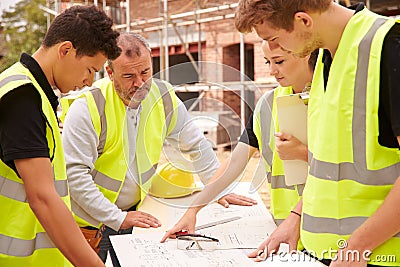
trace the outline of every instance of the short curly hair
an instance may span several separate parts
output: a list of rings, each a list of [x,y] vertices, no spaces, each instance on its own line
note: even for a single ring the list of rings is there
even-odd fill
[[[113,59],[117,58],[120,55],[121,51],[116,42],[119,33],[112,29],[113,21],[101,10],[94,6],[85,6],[77,5],[69,8],[57,16],[51,24],[42,43],[42,46],[47,48],[65,41],[71,41],[76,51],[77,56],[94,56],[100,52],[108,58]]]
[[[255,25],[267,22],[276,29],[283,29],[289,31],[293,31],[293,19],[296,12],[304,11],[304,12],[308,11],[321,12],[326,11],[332,2],[332,0],[240,0],[235,15],[235,25],[238,30],[243,33],[251,32]]]

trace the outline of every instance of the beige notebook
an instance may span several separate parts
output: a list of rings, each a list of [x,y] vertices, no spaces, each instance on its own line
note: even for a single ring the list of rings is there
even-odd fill
[[[303,93],[301,94],[294,94],[277,97],[276,101],[277,107],[277,113],[280,131],[293,135],[303,143],[307,145],[307,105],[308,95]],[[304,184],[306,180],[308,172],[308,163],[300,160],[283,160],[284,165],[286,185],[291,186],[291,185]]]

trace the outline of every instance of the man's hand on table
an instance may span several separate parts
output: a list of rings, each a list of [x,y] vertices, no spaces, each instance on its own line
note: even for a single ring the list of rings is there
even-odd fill
[[[234,194],[236,193],[230,193],[220,198],[218,201],[219,204],[227,208],[229,207],[229,203],[230,204],[245,206],[249,206],[256,205],[257,203],[257,201],[251,198],[245,196]]]
[[[281,243],[287,243],[289,246],[289,251],[296,251],[298,242],[300,235],[300,216],[291,213],[282,223],[258,248],[247,256],[251,258],[256,258],[256,260],[264,259],[272,254],[276,254],[278,251]]]
[[[151,228],[157,228],[161,226],[161,221],[160,221],[156,218],[150,214],[144,212],[138,211],[131,211],[127,212],[127,215],[120,228],[121,229],[127,229],[132,227]]]
[[[179,221],[169,230],[166,233],[160,242],[162,243],[166,241],[169,238],[176,238],[177,233],[182,232],[186,232],[190,234],[194,233],[195,231],[196,217],[197,211],[190,209],[185,212],[185,213]]]

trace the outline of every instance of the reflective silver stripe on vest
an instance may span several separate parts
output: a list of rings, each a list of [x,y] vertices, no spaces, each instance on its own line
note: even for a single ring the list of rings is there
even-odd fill
[[[347,180],[353,180],[365,185],[392,185],[396,180],[400,174],[400,163],[378,170],[366,170],[366,168],[357,165],[361,162],[355,163],[343,163],[337,164],[329,163],[317,160],[312,157],[313,155],[309,153],[309,159],[311,162],[310,170],[310,174],[316,177],[321,179],[334,181]]]
[[[275,219],[274,217],[275,224],[278,226],[283,223],[283,221],[286,219]]]
[[[304,187],[305,189],[305,184],[298,184],[297,187],[297,191],[300,197],[301,196],[303,195]]]
[[[107,130],[107,124],[106,120],[105,107],[106,101],[100,89],[91,90],[100,117],[101,123],[101,132],[99,138],[99,144],[97,148],[99,155],[101,155],[103,151],[106,142]],[[159,80],[153,79],[159,89],[162,96],[164,111],[166,123],[166,132],[168,129],[172,118],[173,110],[173,104],[171,96],[165,83]],[[96,170],[94,170],[91,174],[96,184],[104,188],[114,192],[118,191],[122,183]],[[157,168],[157,164],[151,168],[147,171],[141,175],[143,184],[149,180],[154,174]]]
[[[271,92],[266,93],[265,97],[261,99],[262,103],[260,109],[260,119],[259,123],[261,128],[262,142],[262,155],[264,159],[271,168],[272,164],[272,161],[273,153],[269,146],[270,142],[271,121],[272,119],[272,112],[274,96],[274,90],[269,91]]]
[[[328,218],[319,218],[311,216],[307,214],[303,213],[303,229],[309,232],[316,233],[331,233],[333,229],[337,229],[335,234],[342,235],[351,235],[358,227],[360,225],[366,221],[369,217],[354,217],[338,219]]]
[[[102,94],[100,89],[95,89],[91,91],[97,108],[98,109],[101,123],[101,131],[99,139],[99,144],[97,148],[99,155],[101,155],[103,151],[105,145],[107,133],[107,124],[105,110],[105,105],[106,101],[103,94]],[[162,96],[164,108],[164,112],[166,115],[166,129],[168,129],[172,118],[173,110],[173,106],[172,99],[164,82],[154,79],[153,79],[156,83],[159,89]]]
[[[334,234],[343,235],[350,235],[362,224],[370,217],[363,217],[357,216],[346,218],[339,219],[327,218],[319,218],[308,215],[303,213],[303,229],[309,232],[316,233],[332,233],[332,229],[338,229]],[[400,237],[400,232],[394,236],[396,237]]]
[[[105,113],[105,105],[106,101],[105,98],[100,89],[93,89],[95,90],[91,90],[92,95],[94,99],[97,109],[99,113],[101,126],[101,130],[99,138],[99,144],[97,148],[98,153],[99,157],[103,152],[106,140],[107,124]]]
[[[19,75],[13,75],[6,77],[2,80],[0,82],[0,88],[7,84],[8,83],[13,81],[17,81],[19,80],[23,81],[27,81],[31,82],[30,78],[28,76],[24,75],[23,75],[17,74]]]
[[[372,40],[377,30],[386,22],[386,18],[378,18],[360,43],[358,55],[357,70],[355,80],[352,127],[353,155],[354,163],[345,162],[337,164],[320,161],[314,158],[312,154],[309,154],[310,166],[310,174],[321,179],[337,181],[344,180],[353,180],[359,183],[367,185],[390,185],[394,183],[400,174],[400,163],[378,170],[368,170],[366,160],[367,155],[366,152],[366,90],[368,77],[369,59]]]
[[[171,96],[166,85],[163,81],[155,79],[153,79],[160,91],[163,101],[164,110],[165,118],[166,124],[165,122],[166,127],[166,131],[168,134],[168,130],[172,119],[173,111],[173,104]]]
[[[104,174],[94,169],[91,174],[93,178],[95,183],[100,186],[114,192],[117,192],[121,186],[121,184],[122,182],[111,178]]]
[[[279,188],[286,189],[295,190],[294,186],[287,186],[285,180],[285,176],[283,175],[279,175],[275,176],[267,175],[268,180],[271,185],[271,188],[274,189],[281,189]]]
[[[276,219],[272,213],[271,214],[271,215],[276,225],[278,226],[286,219]]]
[[[142,180],[142,184],[144,184],[155,174],[158,164],[156,164],[152,166],[148,171],[144,172],[141,176]]]
[[[99,144],[97,148],[98,154],[101,155],[103,151],[106,142],[107,130],[107,124],[105,112],[105,107],[106,101],[103,94],[102,94],[100,89],[96,89],[91,91],[100,117],[101,127],[101,131],[99,139]],[[166,123],[166,132],[170,125],[173,113],[173,104],[171,96],[165,83],[159,80],[153,79],[159,89],[162,96]]]
[[[46,248],[55,248],[55,246],[48,236],[45,232],[37,233],[35,238],[31,240],[25,240],[11,237],[0,234],[0,254],[18,257],[26,257],[32,255],[36,250]]]
[[[24,184],[19,183],[6,178],[2,176],[0,176],[0,195],[17,201],[23,202],[27,202],[27,199]],[[68,196],[68,189],[67,180],[55,180],[55,188],[59,196],[62,197]]]
[[[355,80],[352,126],[353,154],[354,163],[343,163],[337,164],[319,161],[313,158],[311,153],[310,174],[321,179],[337,181],[344,180],[352,180],[362,184],[371,185],[390,185],[394,183],[400,174],[400,163],[396,164],[380,170],[367,170],[366,157],[366,90],[368,77],[369,59],[372,41],[377,30],[386,22],[386,18],[378,18],[369,31],[360,42],[358,55],[357,70]],[[310,232],[317,233],[331,233],[341,235],[349,235],[365,221],[368,217],[357,217],[357,216],[339,219],[331,218],[324,218],[316,217],[305,214],[303,216],[303,229]],[[395,236],[400,238],[400,232]]]

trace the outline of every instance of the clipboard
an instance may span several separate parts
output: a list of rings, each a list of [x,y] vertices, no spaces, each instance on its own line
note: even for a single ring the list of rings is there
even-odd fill
[[[302,143],[307,145],[307,115],[308,93],[302,93],[298,94],[294,94],[276,97],[277,113],[280,131],[290,134],[299,139]],[[308,173],[308,163],[300,160],[283,160],[285,175],[285,181],[287,186],[305,184]]]

